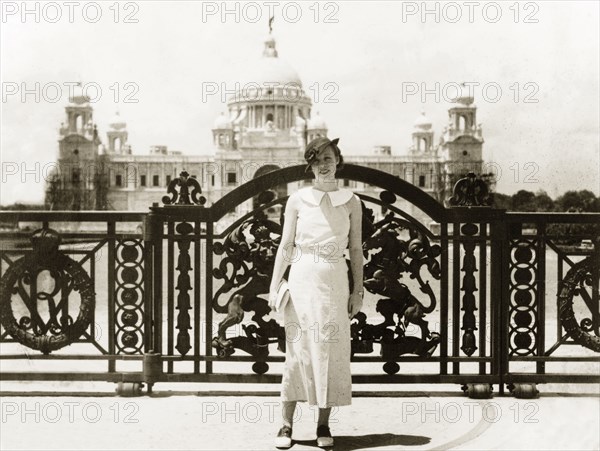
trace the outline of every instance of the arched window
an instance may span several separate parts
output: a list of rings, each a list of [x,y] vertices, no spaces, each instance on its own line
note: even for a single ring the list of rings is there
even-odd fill
[[[127,185],[131,186],[135,186],[137,181],[137,167],[133,164],[128,164],[125,171],[126,175]]]
[[[75,127],[77,132],[81,132],[83,129],[83,119],[81,115],[76,115],[75,120]]]

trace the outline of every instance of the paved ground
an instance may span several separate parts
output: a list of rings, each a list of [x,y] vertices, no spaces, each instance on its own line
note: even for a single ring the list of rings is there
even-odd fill
[[[277,396],[273,394],[274,386],[243,387],[257,391],[254,396],[219,396],[215,390],[228,388],[196,384],[158,385],[153,397],[126,398],[113,396],[113,384],[81,384],[75,394],[72,383],[24,384],[4,382],[0,384],[1,397],[0,450],[19,449],[85,450],[89,449],[242,450],[271,450],[274,436],[280,426]],[[427,392],[430,387],[416,386],[406,387],[407,392],[380,393],[381,397],[366,396],[371,387],[357,387],[352,405],[332,412],[331,429],[335,439],[335,450],[385,450],[408,449],[414,450],[549,449],[563,450],[600,449],[600,405],[599,386],[540,385],[540,399],[526,400],[497,395],[489,400],[473,400],[460,395],[459,386],[442,386],[445,391]],[[292,450],[317,450],[315,438],[315,410],[300,403],[292,437],[296,440]]]

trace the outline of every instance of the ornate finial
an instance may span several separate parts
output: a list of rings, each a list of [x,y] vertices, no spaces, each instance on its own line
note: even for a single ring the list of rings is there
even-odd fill
[[[474,95],[470,86],[467,85],[467,82],[463,82],[459,84],[459,91],[456,97],[453,102],[462,104],[463,105],[470,106],[474,101]]]
[[[269,33],[268,37],[264,40],[265,46],[263,53],[263,57],[273,57],[278,58],[278,53],[276,49],[276,44],[275,39],[272,34],[272,24],[274,20],[274,15],[269,20]]]
[[[453,196],[448,199],[448,204],[451,206],[491,206],[492,201],[492,197],[489,192],[487,184],[481,178],[477,178],[473,172],[469,172],[465,177],[457,181],[453,189]]]
[[[43,258],[51,257],[57,254],[58,252],[61,241],[61,237],[58,232],[45,226],[44,227],[33,232],[31,239],[32,247],[35,254]]]
[[[165,205],[170,205],[174,204],[179,205],[194,205],[194,204],[203,206],[207,199],[203,196],[199,196],[201,193],[201,188],[199,183],[195,177],[189,177],[189,173],[185,170],[181,172],[179,177],[170,182],[167,191],[171,194],[171,198],[167,195],[163,196],[162,200]],[[180,188],[178,193],[176,187]]]

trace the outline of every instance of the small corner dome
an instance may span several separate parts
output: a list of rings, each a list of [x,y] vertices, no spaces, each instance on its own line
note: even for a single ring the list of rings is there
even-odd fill
[[[325,120],[321,117],[319,113],[317,112],[314,117],[308,120],[308,128],[311,129],[326,129],[327,127]]]
[[[425,112],[422,112],[417,118],[414,122],[414,128],[425,130],[427,130],[431,129],[432,125],[432,123],[429,119],[425,114]]]
[[[463,83],[460,85],[460,89],[456,96],[453,100],[454,103],[458,103],[462,105],[469,106],[474,102],[474,97],[472,92],[470,88]]]
[[[69,97],[69,102],[73,104],[80,105],[85,104],[90,102],[90,98],[86,95],[84,93],[81,84],[77,84],[77,85],[73,87],[72,94],[73,95]]]
[[[215,119],[213,129],[223,129],[232,127],[230,122],[223,112],[221,112],[221,114]]]
[[[126,127],[126,123],[121,117],[119,113],[120,112],[116,112],[114,116],[110,119],[109,125],[112,129],[119,130],[123,129]]]

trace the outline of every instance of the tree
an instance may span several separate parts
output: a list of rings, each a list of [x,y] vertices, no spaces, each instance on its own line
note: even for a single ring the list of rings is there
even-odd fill
[[[536,192],[535,199],[535,211],[545,212],[549,212],[555,210],[555,203],[545,191],[541,190]]]
[[[557,198],[556,205],[556,210],[563,212],[600,212],[600,198],[595,197],[594,193],[588,190],[581,190],[579,191],[568,191]]]
[[[512,210],[512,196],[499,193],[494,193],[493,198],[493,207],[496,208],[500,209],[504,209],[508,211]]]
[[[575,213],[586,212],[600,212],[600,198],[597,198],[590,190],[582,190],[578,191],[568,191],[558,197],[555,206],[555,210],[561,212]],[[582,239],[593,238],[600,235],[600,224],[551,224],[548,228],[549,233],[555,234],[564,237],[557,241],[562,244],[571,245],[576,245],[580,243]]]
[[[512,207],[513,211],[536,211],[535,204],[535,195],[533,192],[525,190],[520,190],[512,196]]]
[[[505,208],[509,211],[530,212],[549,212],[555,210],[555,203],[545,191],[540,190],[535,193],[525,190],[521,190],[511,196],[495,193],[495,204],[496,208]]]

